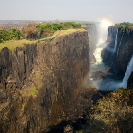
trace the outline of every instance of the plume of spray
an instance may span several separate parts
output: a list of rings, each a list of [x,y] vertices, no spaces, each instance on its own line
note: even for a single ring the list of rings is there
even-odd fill
[[[99,35],[98,44],[104,43],[106,41],[108,33],[108,27],[113,25],[115,24],[111,21],[105,18],[104,18],[100,21],[100,25],[97,26],[99,27],[97,27],[99,32],[98,33]]]
[[[102,62],[101,55],[101,53],[102,49],[106,47],[105,41],[106,43],[108,32],[108,27],[114,25],[113,22],[112,22],[109,20],[105,18],[104,18],[99,22],[101,23],[97,25],[98,35],[98,42],[96,46],[96,48],[94,52],[94,54],[96,57],[97,62]]]
[[[127,88],[127,81],[129,77],[133,70],[133,55],[128,65],[126,70],[125,75],[122,81],[117,81],[113,79],[109,79],[109,78],[107,79],[102,81],[101,83],[100,79],[98,83],[98,81],[96,82],[95,80],[95,84],[98,89],[106,91],[115,91],[120,88]],[[99,42],[97,46],[99,47],[100,46],[102,48],[106,47],[105,46],[104,44],[100,44],[100,43],[105,41],[106,37],[105,39],[105,35],[107,38],[107,27],[110,26],[110,25],[107,26],[107,20],[104,21],[103,19],[103,23],[100,24],[102,25],[98,26],[102,29],[98,29],[103,31],[98,33],[100,33],[99,38],[100,36],[99,41]],[[116,52],[117,39],[118,29],[117,30],[115,41],[115,45],[113,49],[109,49],[112,50],[112,52]],[[121,42],[123,38],[124,32],[123,34],[120,42],[120,46],[121,44]],[[118,56],[119,49],[118,48],[117,55]],[[104,31],[105,28],[105,33]],[[114,24],[110,24],[112,25]]]
[[[102,49],[106,47],[106,44],[105,43],[107,39],[108,31],[108,27],[113,25],[115,24],[111,21],[105,18],[104,18],[99,22],[101,23],[97,24],[98,37],[98,41],[97,41],[98,43],[96,44],[96,48],[94,52],[94,55],[96,59],[96,63],[92,65],[91,70],[92,72],[102,70],[107,68],[107,66],[105,66],[102,62],[101,53]],[[101,80],[96,80],[98,81],[93,81],[93,85],[94,85],[98,88],[99,88],[98,85],[99,87],[99,82],[101,82]]]
[[[100,90],[104,90],[109,91],[116,90],[120,88],[127,88],[127,81],[130,75],[133,70],[133,55],[128,65],[126,70],[125,75],[122,81],[114,81],[112,80],[111,82],[111,79],[109,79],[103,82],[100,86]]]
[[[122,81],[114,81],[113,79],[109,79],[109,78],[105,80],[103,80],[102,83],[100,79],[97,81],[95,81],[93,82],[96,87],[101,90],[110,91],[117,90],[119,88],[127,88],[127,81],[130,75],[133,70],[133,55],[127,67],[127,69],[125,73],[125,75]],[[108,27],[112,25],[113,25],[113,23],[107,19],[103,18],[99,26],[97,28],[99,32],[99,37],[98,42],[96,46],[96,48],[94,52],[94,54],[96,58],[97,62],[96,63],[97,66],[100,62],[102,64],[101,54],[101,50],[107,45],[104,42],[106,41],[108,32]],[[117,31],[115,40],[115,44],[114,49],[109,49],[113,51],[111,52],[115,52],[116,51],[117,39],[118,29]],[[103,63],[103,66],[101,67],[105,68]],[[123,35],[121,39],[122,42]],[[118,52],[117,55],[118,57]],[[120,41],[120,45],[121,43]],[[119,53],[119,50],[118,51]]]

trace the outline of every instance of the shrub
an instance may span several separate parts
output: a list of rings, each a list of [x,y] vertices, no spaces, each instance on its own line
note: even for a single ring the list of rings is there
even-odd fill
[[[42,38],[46,37],[51,36],[58,30],[66,30],[72,28],[72,29],[75,28],[76,29],[77,28],[81,28],[81,24],[77,24],[74,22],[63,22],[59,23],[46,24],[45,22],[45,24],[41,24],[36,26],[37,29],[40,30],[40,38]]]
[[[93,132],[98,133],[125,133],[125,132],[129,133],[133,132],[133,95],[133,90],[128,90],[120,89],[116,92],[113,92],[109,94],[109,96],[104,98],[100,100],[99,100],[97,105],[92,107],[92,112],[90,116],[90,120],[89,124],[90,124],[89,128],[87,130],[88,132],[93,133]]]
[[[117,24],[114,25],[119,28],[122,33],[125,29],[133,28],[131,27],[133,27],[133,23],[125,22]]]
[[[2,43],[4,41],[15,39],[13,40],[19,40],[22,36],[22,35],[19,30],[18,30],[14,28],[10,31],[6,30],[0,30],[0,43]]]

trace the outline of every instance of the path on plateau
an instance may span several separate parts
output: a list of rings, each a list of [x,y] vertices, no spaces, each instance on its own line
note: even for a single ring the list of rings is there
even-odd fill
[[[40,41],[51,40],[58,36],[59,36],[59,35],[61,32],[61,30],[59,30],[59,33],[55,36],[48,37],[44,38],[38,39],[35,41]]]

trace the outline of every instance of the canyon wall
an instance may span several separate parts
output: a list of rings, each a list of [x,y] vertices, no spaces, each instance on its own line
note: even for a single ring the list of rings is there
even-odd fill
[[[90,24],[92,25],[86,25],[85,29],[88,31],[89,38],[89,42],[90,52],[89,53],[90,63],[95,63],[96,61],[95,57],[94,57],[93,53],[96,47],[96,45],[98,41],[98,33],[96,25]]]
[[[72,32],[63,35],[62,33],[56,37],[49,43],[40,43],[29,45],[28,44],[23,47],[16,48],[13,52],[7,48],[2,49],[0,53],[0,133],[9,133],[13,132],[18,133],[35,133],[46,132],[49,126],[54,125],[58,123],[63,120],[79,115],[77,111],[79,107],[75,108],[77,97],[80,92],[86,87],[88,82],[89,64],[89,48],[88,31],[79,29]]]
[[[133,30],[129,28],[124,30],[120,29],[122,28],[113,27],[115,26],[110,26],[108,29],[108,34],[107,43],[106,41],[107,46],[102,52],[102,54],[103,62],[111,67],[112,72],[116,75],[115,76],[121,79],[123,79],[124,76],[129,62],[133,54]],[[116,48],[114,51],[115,45],[116,43]],[[117,37],[116,39],[116,35],[117,33]]]

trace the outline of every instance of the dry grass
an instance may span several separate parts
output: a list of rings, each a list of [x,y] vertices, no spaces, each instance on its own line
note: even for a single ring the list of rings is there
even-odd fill
[[[132,25],[129,29],[133,30],[133,26]]]
[[[0,43],[0,51],[5,47],[6,47],[12,51],[14,51],[16,47],[22,47],[26,44],[33,44],[37,41],[31,41],[24,39],[22,40],[14,40],[6,41],[2,43]]]
[[[80,32],[87,31],[85,29],[81,28],[79,29],[74,29],[62,30],[55,32],[53,36],[58,37],[56,38],[64,36],[69,35],[76,32]]]
[[[6,47],[12,51],[14,51],[16,47],[22,47],[26,44],[36,44],[34,43],[43,44],[41,43],[36,42],[38,41],[32,41],[24,39],[22,40],[14,40],[6,41],[2,43],[0,43],[0,51],[5,47]],[[76,32],[82,32],[86,30],[81,28],[79,29],[74,29],[62,30],[55,32],[53,36],[55,36],[57,38],[64,36],[69,35]],[[46,42],[50,42],[51,41],[47,39]],[[44,44],[44,42],[42,43]]]

